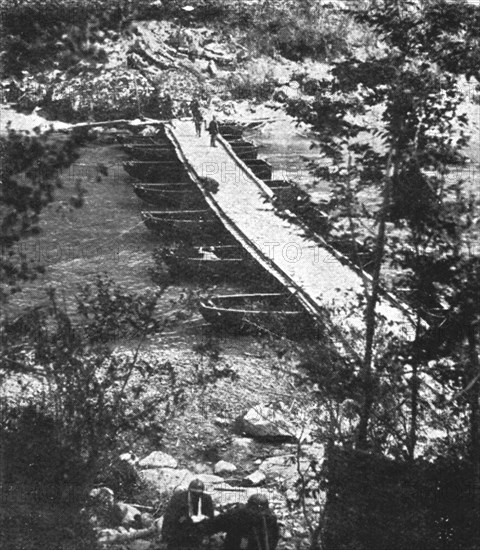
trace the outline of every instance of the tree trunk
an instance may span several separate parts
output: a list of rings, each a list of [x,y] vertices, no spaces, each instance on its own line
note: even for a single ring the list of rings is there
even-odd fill
[[[380,276],[385,247],[386,227],[387,218],[392,188],[392,183],[391,170],[393,154],[393,147],[389,154],[386,170],[386,178],[383,195],[383,200],[379,218],[378,229],[375,246],[374,263],[370,293],[367,293],[367,303],[365,315],[366,332],[365,337],[365,350],[362,368],[363,372],[363,405],[361,410],[357,436],[357,447],[360,449],[367,449],[367,439],[368,427],[371,415],[371,411],[374,399],[372,368],[374,345],[374,340],[376,325],[376,306],[378,299],[380,288]]]
[[[475,536],[478,541],[480,534],[480,400],[480,384],[478,380],[471,387],[469,397],[471,412],[471,458],[473,466],[473,491],[475,516],[474,514]],[[480,369],[475,330],[475,326],[469,325],[467,334],[468,342],[468,348],[472,380],[479,375]]]

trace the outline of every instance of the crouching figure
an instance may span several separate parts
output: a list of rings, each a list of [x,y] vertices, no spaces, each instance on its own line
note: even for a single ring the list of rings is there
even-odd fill
[[[211,535],[218,532],[225,532],[226,536],[224,544],[224,550],[275,550],[279,539],[279,529],[277,519],[274,513],[270,510],[268,500],[263,494],[251,495],[246,505],[241,504],[229,511],[205,522],[203,528],[207,534]]]
[[[204,493],[204,485],[200,480],[196,479],[191,482],[187,490],[178,492],[173,495],[169,503],[165,512],[162,530],[162,540],[167,543],[167,550],[198,550],[206,533],[202,526],[206,520],[214,517],[214,509],[212,499],[210,496]]]

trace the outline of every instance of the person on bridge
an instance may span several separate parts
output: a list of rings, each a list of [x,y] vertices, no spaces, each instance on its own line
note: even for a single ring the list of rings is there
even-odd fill
[[[201,544],[204,537],[204,532],[200,525],[206,520],[214,517],[214,509],[212,498],[208,495],[204,493],[204,485],[202,481],[195,479],[190,484],[187,490],[177,492],[172,497],[166,509],[162,529],[162,540],[167,543],[167,550],[197,550]]]
[[[174,114],[173,109],[174,105],[172,97],[167,93],[163,98],[161,102],[162,117],[165,119],[170,120],[174,118]]]
[[[198,99],[194,98],[190,104],[190,108],[193,118],[195,126],[196,132],[197,137],[201,137],[201,131],[202,127],[203,117]]]
[[[210,145],[213,147],[216,147],[216,138],[219,132],[219,129],[217,121],[215,115],[213,115],[212,119],[209,125],[208,130],[211,136],[211,141]]]
[[[261,494],[254,494],[248,500],[246,505],[241,504],[229,511],[205,522],[203,529],[209,535],[222,531],[227,532],[224,544],[224,550],[275,550],[279,539],[279,529],[276,516],[270,509],[267,497]]]

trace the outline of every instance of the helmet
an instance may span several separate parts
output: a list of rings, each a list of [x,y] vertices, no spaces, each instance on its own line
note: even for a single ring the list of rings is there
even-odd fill
[[[265,510],[268,509],[269,505],[268,499],[265,495],[261,494],[254,494],[248,499],[247,504],[248,507],[255,507],[259,509]]]
[[[204,492],[205,487],[203,482],[202,481],[198,479],[194,479],[189,485],[188,490],[191,492],[200,494]]]

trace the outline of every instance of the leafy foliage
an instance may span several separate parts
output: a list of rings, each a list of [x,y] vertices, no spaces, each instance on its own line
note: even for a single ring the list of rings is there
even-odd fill
[[[228,27],[245,31],[251,47],[264,54],[273,54],[277,52],[289,59],[298,60],[308,57],[329,58],[346,53],[349,49],[350,43],[347,37],[352,35],[354,18],[331,5],[322,5],[312,0],[269,2],[257,2],[206,0],[198,0],[187,3],[195,8],[190,15],[191,20],[201,22],[206,20],[219,22],[223,28]],[[175,14],[184,20],[186,15],[182,16],[180,6]]]
[[[147,293],[137,295],[124,291],[109,279],[99,276],[93,284],[84,286],[77,297],[79,318],[70,315],[59,306],[53,290],[49,291],[49,300],[47,306],[34,308],[28,315],[4,327],[4,349],[3,366],[12,371],[12,364],[41,366],[47,382],[42,413],[50,419],[62,444],[73,449],[82,467],[93,468],[101,453],[118,444],[117,437],[134,427],[140,434],[155,431],[157,438],[161,436],[165,420],[174,414],[182,399],[182,390],[178,385],[177,376],[172,364],[156,359],[146,359],[139,354],[139,349],[133,353],[114,352],[111,348],[112,339],[127,336],[139,337],[141,342],[148,334],[159,330],[160,323],[155,320],[154,308],[158,296]]]
[[[260,38],[262,45],[279,52],[288,59],[297,60],[311,57],[323,59],[341,55],[349,51],[349,45],[346,38],[351,27],[352,19],[339,11],[331,10],[311,0],[303,0],[299,2],[267,3],[261,7],[261,11],[255,17],[256,27],[253,32]]]
[[[358,256],[358,238],[368,234],[366,228],[376,226],[372,280],[366,279],[366,307],[365,355],[359,366],[362,392],[353,397],[359,411],[358,444],[363,448],[375,448],[401,458],[414,458],[416,443],[425,443],[425,431],[431,428],[456,433],[449,450],[463,457],[468,449],[460,444],[469,426],[464,405],[470,408],[470,458],[474,468],[467,468],[473,490],[468,497],[478,519],[480,511],[478,375],[478,311],[472,298],[479,290],[477,258],[468,256],[465,243],[472,239],[474,203],[462,190],[462,181],[446,184],[450,165],[464,163],[461,150],[467,142],[465,117],[458,111],[463,95],[457,83],[459,76],[477,76],[480,28],[478,8],[445,2],[429,3],[422,11],[417,4],[386,1],[358,17],[375,30],[385,46],[380,55],[363,57],[352,55],[334,64],[330,79],[307,83],[299,76],[304,96],[289,102],[287,112],[312,125],[321,142],[324,159],[314,173],[331,184],[330,216],[336,236],[349,235]],[[381,271],[387,267],[402,270],[393,284],[407,286],[416,317],[415,342],[382,341],[376,305],[382,282]],[[395,547],[402,535],[384,541],[379,531],[371,540],[360,535],[361,525],[375,525],[364,518],[348,529],[356,535],[345,541],[330,540],[331,548]],[[417,511],[418,525],[404,525],[402,533],[410,533],[413,538],[398,545],[428,548],[429,519],[422,516],[432,503],[426,503],[423,512]],[[471,531],[451,545],[466,548],[476,536]],[[362,500],[345,505],[359,511],[370,506]],[[421,318],[426,316],[435,328],[433,340]],[[381,525],[392,525],[391,534],[398,519],[383,517]],[[464,46],[472,49],[460,60],[457,56]],[[437,548],[445,534],[437,534],[432,539]],[[430,440],[430,452],[445,452],[445,446],[435,448]],[[421,495],[403,495],[421,503]],[[332,531],[333,538],[342,528],[337,524]],[[337,485],[330,494],[333,501],[339,489]],[[372,494],[380,492],[381,481]],[[338,516],[345,518],[346,508]],[[368,493],[360,488],[359,495]]]
[[[94,6],[82,0],[69,0],[65,2],[54,0],[46,2],[39,0],[24,0],[17,2],[11,0],[3,4],[2,11],[4,61],[4,70],[7,75],[21,76],[21,71],[33,67],[39,69],[54,68],[55,62],[62,68],[71,68],[86,62],[90,64],[105,60],[105,53],[102,49],[102,45],[107,35],[114,39],[137,18],[162,16],[161,10],[145,0],[122,0],[114,3],[107,0],[95,2]]]
[[[228,78],[227,85],[233,100],[241,100],[250,99],[256,101],[266,101],[270,99],[276,87],[276,83],[269,71],[262,71],[257,65],[244,73],[233,74]]]
[[[412,303],[413,307],[436,308],[442,299],[436,291],[439,279],[458,259],[460,236],[468,226],[472,211],[460,191],[461,184],[446,186],[445,179],[449,164],[464,162],[460,149],[466,144],[465,117],[457,112],[463,96],[457,84],[457,76],[475,69],[473,65],[468,70],[464,63],[448,64],[449,52],[437,50],[430,40],[439,33],[446,13],[452,14],[452,7],[444,3],[436,3],[434,8],[421,11],[408,3],[402,10],[396,2],[385,2],[384,5],[360,15],[360,19],[374,28],[387,46],[381,56],[362,58],[351,56],[334,64],[330,80],[303,82],[300,74],[304,97],[289,101],[287,112],[312,125],[321,142],[323,156],[329,159],[316,168],[315,174],[331,183],[331,196],[328,211],[333,227],[330,234],[340,240],[349,240],[357,264],[362,266],[362,240],[368,233],[365,228],[377,224],[377,235],[374,243],[373,282],[369,292],[370,314],[374,310],[382,266],[400,265],[408,275],[416,293]],[[478,26],[478,9],[462,6],[447,33],[452,41],[459,31],[466,34],[471,48],[478,47],[474,31]],[[369,379],[367,391],[380,391],[381,384]],[[374,317],[370,316],[370,342],[373,347]],[[381,129],[374,121],[376,112],[381,118]]]
[[[107,276],[97,275],[93,283],[88,283],[81,286],[76,296],[78,311],[83,321],[83,329],[89,341],[95,341],[106,342],[113,339],[124,337],[141,337],[158,331],[162,328],[160,322],[154,318],[154,311],[161,291],[134,294],[115,284],[113,280]]]

